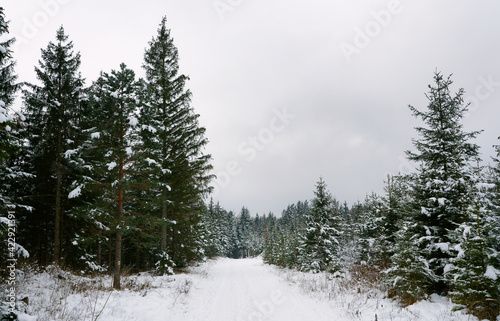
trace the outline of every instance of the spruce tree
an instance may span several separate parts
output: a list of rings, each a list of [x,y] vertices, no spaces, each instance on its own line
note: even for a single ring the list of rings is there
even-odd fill
[[[380,243],[382,230],[378,227],[381,220],[382,208],[382,201],[380,197],[373,193],[371,195],[367,196],[363,205],[363,217],[359,226],[358,238],[358,250],[357,248],[358,256],[357,261],[363,265],[368,264],[379,264],[381,253],[383,251]]]
[[[78,125],[81,112],[82,95],[84,82],[78,70],[80,66],[80,53],[73,53],[73,44],[65,33],[62,26],[57,30],[55,42],[49,42],[47,48],[41,50],[42,54],[39,66],[35,68],[36,75],[41,85],[28,84],[28,90],[24,91],[25,104],[29,136],[29,144],[31,148],[31,163],[36,175],[33,187],[33,194],[37,196],[33,201],[35,211],[28,218],[42,238],[53,240],[52,260],[58,265],[63,254],[62,248],[63,242],[65,213],[68,207],[67,197],[74,173],[65,156],[72,153],[81,143],[78,139],[81,130]],[[54,223],[50,226],[46,226],[46,222],[50,218]],[[46,234],[52,230],[53,238]]]
[[[228,221],[228,213],[221,207],[219,203],[214,204],[213,199],[211,199],[204,216],[203,223],[205,229],[204,240],[205,255],[209,257],[224,256],[228,256],[231,248],[231,244],[232,222]]]
[[[212,168],[209,162],[211,156],[202,152],[208,141],[204,136],[206,130],[198,124],[199,115],[195,114],[191,105],[191,92],[185,89],[185,84],[189,77],[179,73],[178,51],[174,44],[164,16],[157,31],[157,36],[151,40],[145,52],[143,68],[146,72],[148,103],[142,108],[140,120],[143,132],[143,142],[151,151],[150,159],[160,165],[161,170],[153,179],[159,182],[159,188],[155,191],[156,207],[154,211],[162,220],[160,249],[168,252],[177,265],[183,265],[193,256],[191,245],[196,236],[192,234],[192,227],[199,223],[203,209],[201,205],[204,197],[209,191],[208,185],[213,176],[208,173]]]
[[[10,48],[16,39],[10,38],[0,43],[0,175],[2,178],[2,183],[0,186],[0,210],[3,215],[7,209],[15,211],[16,205],[15,195],[13,193],[13,183],[23,174],[15,167],[16,157],[21,147],[19,133],[21,122],[20,116],[13,114],[10,108],[14,100],[16,91],[20,88],[16,82],[17,76],[14,71],[15,62],[12,58],[12,52]],[[5,19],[4,9],[0,7],[0,37],[8,33],[8,23]]]
[[[500,253],[500,145],[494,146],[497,156],[493,158],[493,163],[488,169],[487,176],[487,180],[490,185],[491,183],[493,187],[489,191],[489,195],[490,205],[489,205],[491,216],[490,222],[491,226],[490,232],[492,245],[496,252]],[[495,266],[500,270],[500,257],[498,257],[496,261]]]
[[[316,186],[315,195],[309,213],[306,218],[305,229],[301,236],[300,247],[299,251],[300,255],[301,270],[317,272],[328,270],[334,272],[340,270],[340,265],[338,259],[340,230],[339,232],[340,219],[337,202],[333,198],[327,189],[326,184],[321,177]]]
[[[145,266],[140,257],[148,257],[147,253],[157,246],[159,219],[151,214],[152,207],[148,206],[148,202],[155,203],[148,192],[158,188],[151,176],[159,170],[158,164],[149,157],[150,153],[141,141],[141,128],[138,120],[144,89],[144,82],[135,80],[135,72],[122,63],[119,70],[112,70],[110,74],[102,73],[99,79],[94,83],[89,92],[89,114],[86,118],[86,139],[79,150],[74,152],[79,156],[74,158],[84,174],[74,182],[70,198],[78,197],[84,204],[73,210],[73,214],[86,222],[87,228],[76,235],[73,241],[79,248],[90,246],[84,257],[97,258],[96,266],[100,264],[101,251],[104,240],[109,240],[109,265],[113,265],[114,280],[113,285],[116,289],[120,289],[120,271],[123,264],[135,265],[138,269]],[[160,261],[168,261],[168,257],[159,255]],[[97,248],[97,257],[93,253],[92,247]],[[110,257],[114,252],[114,260]],[[114,245],[110,246],[113,239]],[[164,263],[159,264],[164,268]]]
[[[240,214],[237,219],[236,226],[236,232],[238,255],[239,258],[245,258],[249,256],[249,251],[250,247],[249,244],[252,228],[252,222],[249,210],[245,207],[243,207]]]
[[[386,194],[381,200],[380,209],[380,214],[377,220],[378,237],[375,241],[376,245],[379,263],[384,269],[390,262],[390,258],[394,253],[394,247],[396,238],[396,234],[399,230],[401,222],[407,217],[411,200],[408,183],[411,178],[407,175],[399,175],[395,176],[388,176],[384,190]]]
[[[418,235],[413,235],[408,222],[402,222],[401,228],[395,235],[394,255],[391,258],[391,263],[388,269],[384,271],[384,281],[389,289],[389,297],[396,297],[403,306],[407,306],[412,304],[427,297],[429,285],[435,282],[435,275],[429,266],[428,262],[420,253]]]
[[[491,210],[491,198],[494,185],[483,182],[483,176],[478,168],[474,177],[474,184],[471,194],[472,201],[467,211],[467,220],[455,232],[456,236],[460,243],[457,248],[457,254],[444,269],[452,285],[451,297],[453,302],[457,304],[456,309],[465,309],[469,313],[474,315],[480,319],[496,320],[500,312],[500,272],[497,263],[500,256],[494,247],[499,235],[492,232],[499,223],[497,219]]]
[[[94,179],[91,183],[92,187],[99,188],[101,192],[98,209],[100,209],[104,225],[108,226],[115,238],[113,280],[113,288],[120,289],[120,278],[122,259],[122,238],[131,228],[135,220],[134,196],[137,186],[136,174],[137,153],[134,149],[138,139],[139,131],[137,127],[138,122],[136,117],[139,87],[133,71],[127,68],[125,64],[120,64],[120,70],[112,70],[110,74],[104,73],[103,78],[103,90],[97,100],[100,104],[99,109],[103,121],[93,136],[98,142],[99,149],[95,151],[103,154],[93,166]]]
[[[21,115],[14,113],[11,109],[15,96],[16,91],[20,88],[16,82],[17,77],[14,71],[15,62],[12,58],[12,52],[10,48],[15,40],[11,38],[0,43],[0,178],[0,261],[5,262],[13,257],[8,257],[8,236],[9,228],[16,228],[14,218],[20,218],[21,214],[20,210],[32,210],[29,206],[25,205],[21,197],[22,184],[29,175],[24,172],[22,160],[20,156],[21,149],[23,145],[24,132],[23,130],[24,126]],[[8,33],[8,24],[6,20],[3,8],[0,8],[0,38]],[[30,255],[19,243],[19,237],[15,239],[16,255],[26,257]],[[0,267],[0,277],[7,276],[7,265]],[[0,306],[0,318],[5,315],[2,314],[2,309]]]
[[[417,179],[412,184],[414,203],[412,231],[416,236],[421,253],[428,261],[431,269],[436,276],[438,281],[431,287],[431,291],[446,292],[447,286],[443,274],[445,266],[454,255],[453,250],[458,243],[451,232],[465,222],[470,178],[467,170],[469,163],[478,159],[478,145],[468,142],[477,136],[479,132],[464,132],[461,122],[469,105],[463,103],[464,90],[460,89],[454,96],[450,93],[451,76],[445,79],[441,74],[436,72],[434,76],[435,86],[429,85],[429,93],[425,95],[429,101],[426,111],[420,111],[412,106],[408,106],[415,117],[422,119],[426,126],[415,128],[421,138],[412,140],[417,152],[407,151],[408,160],[416,162],[420,165]]]

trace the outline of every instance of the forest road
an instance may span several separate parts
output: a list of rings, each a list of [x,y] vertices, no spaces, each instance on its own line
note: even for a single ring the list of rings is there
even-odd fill
[[[191,287],[183,303],[178,303],[174,306],[172,314],[166,319],[172,321],[291,321],[325,321],[338,320],[325,302],[318,302],[304,294],[297,288],[280,279],[276,272],[275,268],[264,264],[261,258],[239,259],[221,259],[211,262],[205,278]]]

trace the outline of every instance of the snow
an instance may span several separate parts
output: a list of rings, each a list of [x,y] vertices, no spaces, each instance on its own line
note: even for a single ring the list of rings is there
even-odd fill
[[[64,155],[65,158],[69,158],[73,155],[77,153],[77,149],[70,149],[72,150],[67,150]]]
[[[434,246],[439,249],[443,252],[448,252],[450,247],[449,243],[436,243]]]
[[[438,201],[439,204],[443,206],[446,204],[444,203],[448,200],[445,198],[439,198]]]
[[[0,123],[4,123],[8,121],[10,121],[10,117],[9,117],[6,109],[2,107],[4,106],[4,105],[3,101],[0,101]]]
[[[33,317],[28,315],[24,313],[22,313],[18,315],[18,321],[36,321],[36,317]]]
[[[157,132],[156,128],[153,127],[149,125],[143,125],[140,127],[144,130],[147,130],[151,132],[151,133],[155,133]]]
[[[3,54],[5,54],[7,51],[5,47],[1,45],[0,46],[0,52]]]
[[[99,139],[100,137],[100,132],[95,132],[91,134],[91,138],[94,139]]]
[[[250,320],[285,321],[309,321],[351,320],[370,321],[376,320],[413,321],[471,321],[477,319],[460,312],[452,312],[452,305],[449,299],[434,295],[427,301],[423,301],[406,308],[400,308],[394,301],[385,298],[386,294],[365,285],[361,287],[352,282],[348,283],[327,273],[316,274],[299,272],[266,265],[258,258],[236,260],[223,258],[206,262],[184,273],[172,276],[153,276],[147,272],[121,279],[127,289],[120,291],[110,290],[111,276],[92,278],[71,275],[54,267],[43,273],[27,275],[19,284],[18,293],[29,297],[30,302],[26,312],[40,320],[94,320],[99,312],[99,320],[114,321],[122,320],[155,321],[245,321]],[[54,305],[53,297],[58,298]]]
[[[69,193],[68,198],[71,199],[75,198],[81,195],[81,190],[82,186],[80,186],[82,185],[78,186],[73,190]]]
[[[499,271],[492,266],[488,266],[486,272],[485,271],[485,276],[493,280],[497,280],[498,276],[500,273],[500,271]]]
[[[462,225],[463,231],[463,237],[466,238],[467,238],[467,235],[470,234],[471,228],[471,227],[466,225]]]
[[[132,126],[137,126],[138,122],[139,123],[137,118],[133,115],[132,114],[129,118],[129,124]]]
[[[17,243],[15,243],[14,253],[15,252],[17,256],[18,257],[29,258],[29,253],[24,247]]]
[[[477,183],[476,186],[479,190],[484,190],[482,189],[487,190],[493,189],[497,186],[495,184],[485,183]]]
[[[113,161],[113,162],[107,164],[108,170],[111,170],[117,166],[117,163]]]

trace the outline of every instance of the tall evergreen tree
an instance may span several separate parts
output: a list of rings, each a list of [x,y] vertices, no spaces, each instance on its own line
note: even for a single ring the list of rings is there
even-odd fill
[[[20,140],[16,133],[19,129],[20,123],[20,117],[12,114],[10,108],[14,100],[16,91],[20,88],[16,82],[17,76],[14,71],[15,62],[12,58],[12,52],[10,48],[16,39],[10,38],[0,43],[0,176],[3,178],[0,187],[0,208],[2,215],[6,209],[14,210],[16,206],[15,195],[12,194],[12,182],[20,175],[19,171],[14,168],[13,163],[20,147]],[[8,33],[8,24],[5,18],[4,9],[0,7],[0,37]]]
[[[408,106],[415,117],[422,119],[427,126],[415,128],[421,138],[412,140],[417,152],[407,151],[409,160],[417,162],[420,166],[418,177],[413,184],[414,197],[415,203],[412,230],[418,237],[419,246],[424,257],[428,260],[431,269],[439,279],[430,289],[439,292],[445,292],[447,288],[443,275],[444,268],[450,258],[454,256],[453,250],[457,243],[452,232],[465,221],[470,180],[467,169],[471,161],[476,161],[478,157],[478,145],[468,142],[477,136],[479,132],[464,132],[461,121],[469,105],[464,104],[464,90],[460,89],[454,96],[449,90],[452,83],[450,76],[446,80],[441,74],[436,72],[434,76],[435,86],[429,85],[429,93],[425,95],[429,101],[426,111],[420,111],[412,106]]]
[[[113,233],[115,242],[114,251],[113,288],[120,289],[120,275],[122,260],[122,239],[125,233],[130,233],[135,230],[136,217],[135,196],[136,191],[144,188],[137,177],[138,171],[138,153],[135,149],[139,134],[137,117],[139,84],[135,79],[135,73],[124,64],[120,64],[120,70],[113,70],[110,74],[104,73],[102,77],[102,89],[96,92],[98,96],[92,99],[99,103],[95,107],[102,120],[90,135],[96,141],[92,150],[99,155],[92,158],[93,162],[89,163],[92,172],[89,177],[90,182],[85,182],[88,187],[97,190],[98,198],[92,206],[96,214],[95,219]]]
[[[64,229],[64,213],[69,205],[66,201],[72,179],[72,171],[65,156],[77,147],[80,143],[77,138],[80,134],[78,123],[80,115],[81,99],[84,81],[78,71],[80,64],[80,53],[73,53],[73,44],[65,33],[62,26],[56,32],[56,42],[50,42],[46,49],[42,49],[42,58],[39,62],[39,67],[35,68],[36,75],[41,85],[28,84],[28,90],[24,90],[26,112],[30,144],[32,148],[32,157],[31,162],[36,175],[33,191],[35,198],[33,204],[35,208],[34,214],[29,218],[38,230],[35,234],[39,234],[43,238],[53,240],[52,260],[58,265],[63,254],[62,249]],[[50,226],[42,230],[49,218],[54,223]],[[47,234],[51,229],[53,234],[51,238]]]
[[[202,152],[208,141],[204,136],[205,128],[201,127],[198,121],[199,115],[195,114],[191,105],[191,92],[185,89],[185,83],[189,78],[183,74],[179,74],[178,51],[174,44],[164,16],[161,22],[156,35],[149,43],[149,47],[145,50],[143,67],[146,72],[148,103],[143,107],[140,120],[144,131],[143,141],[152,151],[150,158],[161,166],[161,170],[155,179],[161,183],[154,198],[158,200],[155,211],[162,220],[160,249],[167,250],[177,265],[183,265],[192,255],[190,244],[196,236],[191,234],[192,227],[199,222],[202,214],[201,204],[204,196],[209,190],[208,185],[213,176],[207,173],[213,168],[209,163],[211,156]]]
[[[16,82],[17,78],[14,71],[14,67],[15,63],[12,58],[12,52],[10,48],[15,40],[11,38],[0,43],[0,178],[0,261],[5,262],[9,259],[7,249],[9,245],[7,235],[9,227],[12,228],[12,215],[9,219],[9,212],[14,212],[14,217],[20,217],[19,209],[28,210],[32,209],[23,204],[23,200],[20,199],[20,182],[24,180],[28,175],[24,171],[19,155],[23,142],[23,124],[21,116],[12,112],[11,107],[19,86]],[[5,18],[4,9],[0,7],[0,37],[8,33],[8,24]],[[15,246],[17,254],[27,256],[28,252],[23,247],[18,244],[19,239],[16,239]],[[0,276],[3,277],[7,271],[7,267],[5,264],[0,270]],[[0,318],[2,314],[0,310]]]

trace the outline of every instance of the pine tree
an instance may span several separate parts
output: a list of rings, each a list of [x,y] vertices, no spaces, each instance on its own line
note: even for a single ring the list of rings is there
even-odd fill
[[[204,136],[205,130],[198,122],[199,115],[195,114],[190,104],[191,100],[191,92],[184,88],[188,77],[179,73],[178,52],[170,35],[170,30],[166,28],[166,17],[161,22],[156,36],[149,43],[149,47],[145,50],[143,67],[146,72],[148,103],[142,108],[140,121],[143,131],[143,141],[151,151],[150,158],[160,165],[161,171],[153,178],[161,183],[156,191],[157,208],[154,210],[163,221],[161,229],[161,240],[160,249],[167,250],[177,265],[184,265],[193,255],[190,245],[197,236],[191,234],[192,227],[199,223],[203,210],[201,206],[204,195],[209,191],[208,185],[213,176],[208,173],[212,168],[209,162],[211,156],[202,152],[208,141]]]
[[[81,96],[84,82],[78,71],[80,64],[80,53],[73,53],[73,44],[65,33],[62,26],[56,32],[56,42],[50,42],[46,49],[42,49],[42,58],[39,62],[40,66],[35,68],[36,75],[41,85],[28,84],[29,89],[24,91],[27,121],[32,157],[31,162],[36,174],[33,191],[37,196],[34,202],[35,212],[28,218],[37,229],[37,234],[42,234],[42,238],[48,238],[47,232],[53,229],[53,261],[58,265],[63,254],[62,250],[64,230],[64,220],[65,212],[69,206],[66,200],[73,177],[72,169],[65,156],[72,152],[80,143],[77,138],[80,134],[78,122],[80,116]],[[43,229],[44,223],[48,218],[52,218],[54,224],[49,228]]]
[[[340,266],[338,260],[338,252],[340,243],[338,239],[340,234],[339,227],[339,218],[338,205],[326,188],[326,184],[321,177],[316,186],[315,197],[312,202],[311,208],[306,220],[306,227],[301,236],[300,255],[301,269],[303,270],[316,272],[328,270],[334,272],[340,270]]]
[[[417,162],[420,166],[418,177],[412,184],[414,203],[414,209],[412,229],[418,237],[419,247],[423,256],[428,260],[431,270],[436,274],[438,282],[434,284],[431,291],[446,292],[447,286],[443,277],[444,267],[453,255],[453,248],[458,244],[450,232],[454,230],[465,221],[470,178],[467,173],[468,163],[478,159],[478,146],[468,142],[480,133],[476,131],[468,133],[463,131],[461,121],[468,107],[463,102],[464,90],[460,89],[453,97],[450,92],[451,78],[444,79],[442,75],[436,72],[434,76],[435,86],[429,85],[429,92],[427,96],[429,103],[426,111],[420,111],[413,107],[409,106],[414,116],[422,119],[427,127],[416,127],[421,139],[414,139],[413,143],[418,152],[407,152],[409,160]]]

